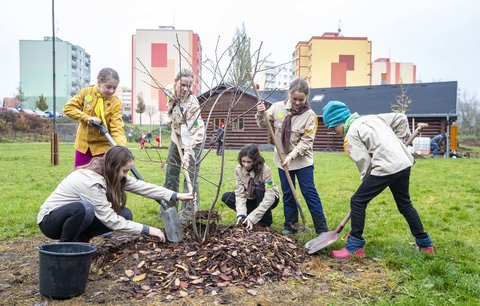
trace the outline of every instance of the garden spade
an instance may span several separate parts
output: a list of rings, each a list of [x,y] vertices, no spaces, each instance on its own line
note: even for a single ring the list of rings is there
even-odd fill
[[[162,208],[160,214],[164,224],[165,228],[165,232],[168,240],[174,243],[182,241],[184,237],[183,229],[178,216],[176,207],[172,206],[168,206],[165,202],[160,200],[155,200],[160,204]],[[105,136],[112,146],[116,145],[116,143],[109,133],[105,126],[103,124],[99,124],[91,123],[91,125],[99,130],[101,134]],[[143,180],[143,178],[136,168],[132,166],[131,171],[138,180]]]
[[[312,254],[320,250],[333,243],[338,239],[338,235],[343,229],[346,224],[349,220],[351,216],[350,210],[336,229],[335,231],[331,231],[322,233],[320,235],[306,243],[304,247],[308,249],[308,254]],[[419,135],[423,128],[427,127],[429,125],[425,123],[418,123],[417,127],[415,130],[404,143],[406,147],[411,144],[415,138],[415,137]]]

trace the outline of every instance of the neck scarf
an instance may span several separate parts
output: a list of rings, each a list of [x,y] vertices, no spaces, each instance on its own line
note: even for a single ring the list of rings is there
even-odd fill
[[[100,118],[104,125],[107,129],[108,131],[108,127],[106,123],[104,108],[104,100],[101,94],[102,93],[96,92],[97,100],[95,108],[95,113],[98,118]]]
[[[351,114],[347,120],[344,125],[344,136],[346,135],[348,131],[350,126],[356,119],[360,117],[358,113],[356,112],[352,114]]]
[[[281,135],[282,144],[285,154],[289,154],[291,133],[292,119],[293,116],[301,115],[302,114],[310,109],[310,108],[308,101],[303,108],[297,110],[293,108],[291,108],[289,112],[285,118],[283,123],[282,126],[282,131],[281,129],[282,137]],[[288,99],[283,103],[287,104],[288,100]]]
[[[251,177],[248,182],[247,191],[247,199],[255,199],[255,192],[254,188],[255,186],[254,179],[255,178]]]

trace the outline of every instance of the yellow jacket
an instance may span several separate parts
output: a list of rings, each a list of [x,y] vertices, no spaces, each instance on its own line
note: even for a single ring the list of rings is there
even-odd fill
[[[97,117],[95,113],[95,107],[98,99],[101,95],[96,85],[84,88],[69,101],[65,105],[63,111],[66,116],[79,121],[74,148],[78,151],[85,153],[90,149],[92,156],[105,153],[111,145],[106,138],[94,127],[88,125],[87,121],[89,117]],[[122,119],[121,102],[115,95],[107,99],[104,97],[104,105],[105,117],[108,131],[118,145],[126,145],[127,141],[124,130],[124,124]]]

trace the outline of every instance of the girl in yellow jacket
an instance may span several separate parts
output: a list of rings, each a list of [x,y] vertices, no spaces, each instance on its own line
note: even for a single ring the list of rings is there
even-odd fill
[[[69,101],[65,105],[63,110],[65,115],[71,118],[79,121],[76,138],[74,146],[76,150],[74,168],[88,164],[94,156],[103,156],[111,145],[108,141],[91,123],[101,124],[105,125],[112,137],[118,145],[126,145],[127,142],[124,130],[124,124],[122,119],[121,101],[114,95],[119,83],[119,77],[117,72],[111,68],[103,68],[99,73],[97,77],[97,84],[87,87],[83,89]]]

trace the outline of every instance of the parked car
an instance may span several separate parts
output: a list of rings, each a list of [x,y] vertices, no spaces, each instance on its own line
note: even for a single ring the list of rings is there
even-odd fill
[[[22,109],[21,112],[23,112],[29,115],[34,116],[39,116],[35,111],[28,109]]]
[[[49,116],[48,114],[43,111],[39,110],[34,110],[35,113],[39,116],[44,118],[48,118]]]
[[[47,116],[51,118],[52,116],[53,118],[53,112],[48,110],[44,112],[49,115]],[[56,118],[60,118],[64,117],[64,115],[58,112],[56,112]]]
[[[16,108],[8,107],[0,107],[0,112],[3,112],[10,111],[18,113],[19,112]]]

